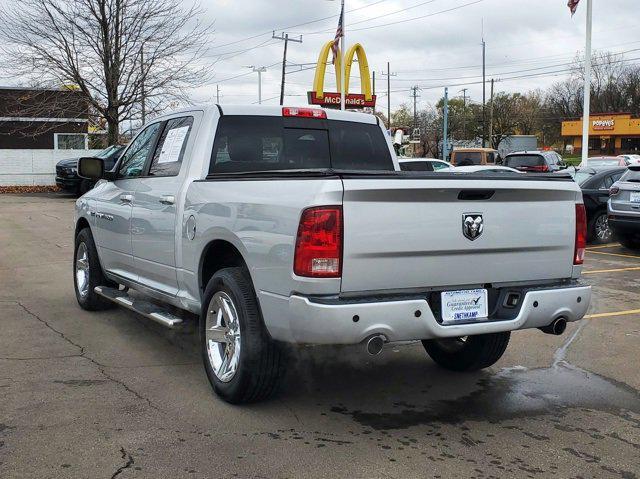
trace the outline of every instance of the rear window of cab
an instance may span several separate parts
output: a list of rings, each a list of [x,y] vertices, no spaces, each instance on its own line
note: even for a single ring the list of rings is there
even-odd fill
[[[393,161],[383,132],[377,124],[317,119],[262,116],[228,115],[221,118],[218,125],[209,167],[209,174],[259,172],[289,170],[339,169],[348,170],[394,170]]]

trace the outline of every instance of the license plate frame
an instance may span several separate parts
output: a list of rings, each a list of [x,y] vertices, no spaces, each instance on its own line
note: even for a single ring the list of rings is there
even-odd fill
[[[488,293],[486,289],[482,288],[467,290],[441,291],[441,316],[443,324],[453,324],[477,322],[487,321],[488,317]]]
[[[630,202],[636,204],[640,204],[640,192],[639,192],[634,191],[630,192]]]

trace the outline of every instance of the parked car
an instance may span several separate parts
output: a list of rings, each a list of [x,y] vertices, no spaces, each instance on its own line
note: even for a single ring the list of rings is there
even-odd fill
[[[609,224],[615,236],[621,244],[631,249],[640,249],[640,166],[636,165],[632,165],[614,185],[612,185],[609,191],[608,213]]]
[[[90,180],[78,176],[77,171],[78,158],[60,160],[56,166],[56,176],[55,180],[57,186],[67,191],[80,195],[84,194],[93,187],[95,183]],[[122,145],[112,145],[101,151],[95,156],[104,160],[104,166],[107,171],[113,168],[124,148]]]
[[[541,177],[512,174],[489,180],[480,173],[444,174],[437,178],[402,173],[382,123],[373,115],[335,110],[265,106],[216,106],[183,110],[157,118],[143,127],[122,155],[114,171],[106,172],[102,158],[80,158],[79,174],[94,181],[104,179],[75,203],[74,282],[77,301],[86,310],[105,309],[114,303],[133,310],[168,327],[177,327],[190,312],[199,316],[200,345],[205,371],[217,395],[234,404],[255,401],[274,393],[287,365],[281,343],[316,344],[363,344],[370,354],[379,354],[386,342],[422,340],[426,351],[441,367],[456,371],[471,371],[489,367],[503,355],[513,330],[539,328],[550,334],[562,334],[567,322],[582,319],[590,305],[591,287],[578,281],[585,252],[586,218],[580,187],[568,176]],[[132,295],[118,286],[126,286],[139,294]]]
[[[574,178],[581,188],[587,216],[587,233],[588,241],[599,244],[609,242],[612,237],[612,231],[608,223],[607,205],[609,198],[609,190],[612,185],[621,178],[623,174],[627,171],[627,167],[615,167],[593,168],[589,167],[578,170]]]
[[[504,158],[503,165],[516,169],[523,172],[534,172],[538,173],[545,172],[556,172],[567,167],[560,155],[554,151],[523,151],[509,154]]]
[[[446,171],[453,170],[452,165],[445,161],[441,160],[428,158],[412,159],[407,159],[399,158],[398,161],[401,171]]]
[[[623,154],[618,156],[622,158],[626,161],[627,165],[635,164],[638,165],[640,164],[640,155],[636,154]]]
[[[588,158],[588,167],[603,167],[607,166],[611,167],[618,166],[627,166],[630,164],[630,160],[626,159],[625,157],[615,156],[599,156]]]
[[[451,152],[450,159],[450,163],[454,166],[463,166],[478,165],[495,164],[498,162],[499,156],[498,151],[490,148],[456,148]]]
[[[469,173],[473,172],[490,173],[523,173],[518,170],[509,167],[497,165],[474,165],[472,166],[462,166],[454,167],[454,171],[459,172],[465,172]]]

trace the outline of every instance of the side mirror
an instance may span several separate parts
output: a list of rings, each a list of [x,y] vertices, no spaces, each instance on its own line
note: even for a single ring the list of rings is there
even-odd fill
[[[77,171],[79,176],[85,178],[95,181],[102,179],[106,179],[110,180],[113,179],[114,173],[105,170],[104,160],[100,158],[90,157],[81,157],[78,161]]]

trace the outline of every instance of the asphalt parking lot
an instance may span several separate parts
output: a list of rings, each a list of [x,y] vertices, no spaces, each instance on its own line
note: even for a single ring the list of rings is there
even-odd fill
[[[137,477],[250,478],[343,477],[355,478],[472,477],[634,478],[640,476],[640,256],[615,244],[588,249],[585,279],[594,286],[594,298],[589,319],[569,326],[566,335],[555,337],[536,331],[515,332],[505,356],[493,368],[467,376],[439,370],[417,343],[388,347],[379,357],[369,358],[360,347],[299,349],[292,355],[290,371],[283,393],[269,402],[239,408],[225,404],[213,396],[200,362],[194,328],[171,332],[121,308],[99,313],[84,312],[76,304],[71,276],[73,198],[49,195],[0,195],[0,478],[60,477],[117,478]]]

